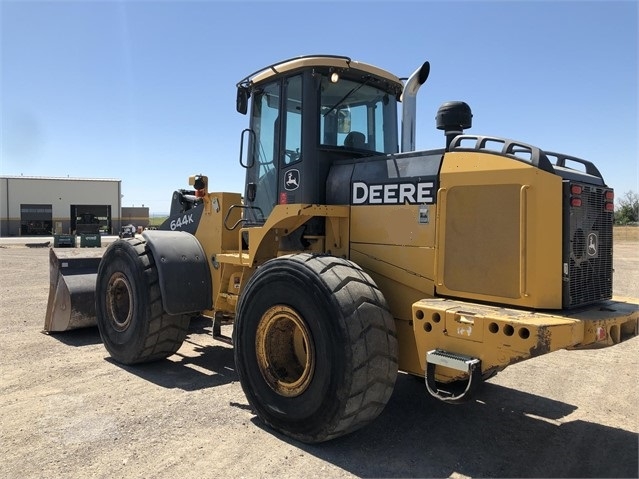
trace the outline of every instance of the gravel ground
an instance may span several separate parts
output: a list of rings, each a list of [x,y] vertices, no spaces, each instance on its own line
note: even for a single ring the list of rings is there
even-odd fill
[[[0,247],[0,411],[1,417],[0,476],[6,478],[81,478],[341,477],[638,477],[638,337],[608,349],[585,351],[560,351],[512,366],[486,383],[473,402],[459,406],[446,405],[429,397],[422,382],[401,374],[388,406],[373,424],[351,435],[321,445],[303,445],[262,427],[249,407],[236,376],[231,347],[211,340],[209,322],[194,320],[189,337],[178,353],[165,361],[136,367],[123,367],[110,360],[95,327],[51,336],[42,333],[48,290],[48,249],[7,243]],[[629,240],[615,246],[615,293],[621,295],[639,297],[639,242]]]

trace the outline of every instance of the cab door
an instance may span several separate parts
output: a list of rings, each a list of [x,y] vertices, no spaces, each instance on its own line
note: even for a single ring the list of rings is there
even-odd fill
[[[265,85],[258,90],[253,92],[253,103],[250,127],[251,134],[249,144],[249,149],[252,153],[252,158],[247,169],[246,188],[244,197],[245,209],[245,218],[248,225],[263,224],[270,213],[277,200],[277,196],[279,141],[280,81]]]
[[[285,79],[283,87],[285,102],[282,115],[283,121],[282,142],[284,146],[281,152],[280,161],[281,167],[280,188],[278,202],[282,204],[304,203],[305,180],[308,175],[304,173],[302,150],[302,74]]]
[[[295,203],[297,193],[301,187],[301,175],[300,166],[302,158],[301,132],[302,128],[302,78],[300,74],[289,78],[284,78],[261,86],[258,90],[253,92],[253,106],[251,120],[252,141],[250,147],[253,154],[253,160],[247,170],[247,176],[245,196],[245,218],[248,224],[263,224],[277,203]]]

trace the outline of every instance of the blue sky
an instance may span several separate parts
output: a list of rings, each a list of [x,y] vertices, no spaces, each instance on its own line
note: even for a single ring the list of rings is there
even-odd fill
[[[249,120],[235,111],[235,83],[246,75],[266,65],[298,55],[322,53],[343,55],[384,68],[404,78],[428,59],[431,64],[431,76],[418,95],[417,147],[421,149],[443,147],[444,137],[435,127],[434,117],[441,102],[460,99],[470,104],[474,115],[472,133],[506,137],[593,161],[620,198],[627,191],[639,191],[638,121],[638,2],[518,1],[420,1],[262,2],[184,1],[60,1],[0,0],[0,32],[1,175],[121,178],[124,206],[149,206],[153,215],[168,211],[172,191],[186,187],[189,174],[208,174],[212,191],[243,191],[244,171],[238,164],[240,133]]]

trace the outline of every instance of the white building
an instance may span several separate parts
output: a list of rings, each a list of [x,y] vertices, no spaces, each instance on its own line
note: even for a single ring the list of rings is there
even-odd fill
[[[95,179],[13,176],[0,176],[0,237],[13,236],[51,235],[55,233],[74,233],[78,225],[88,221],[99,223],[99,231],[104,234],[118,234],[121,226],[121,179]]]

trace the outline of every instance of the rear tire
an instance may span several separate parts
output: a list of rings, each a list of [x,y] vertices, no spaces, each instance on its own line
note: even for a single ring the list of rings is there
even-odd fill
[[[108,247],[99,266],[96,285],[96,312],[98,328],[104,344],[111,357],[121,364],[130,364],[154,361],[165,358],[175,353],[181,346],[187,334],[190,320],[189,315],[170,315],[164,312],[158,278],[158,272],[151,252],[147,247],[145,242],[135,238],[117,240]]]
[[[356,430],[369,423],[381,413],[392,393],[397,374],[397,343],[394,320],[383,296],[369,276],[352,262],[335,257],[298,254],[270,260],[258,269],[247,285],[239,301],[234,330],[235,362],[242,387],[249,402],[263,421],[278,431],[303,442],[314,443],[332,439]]]

